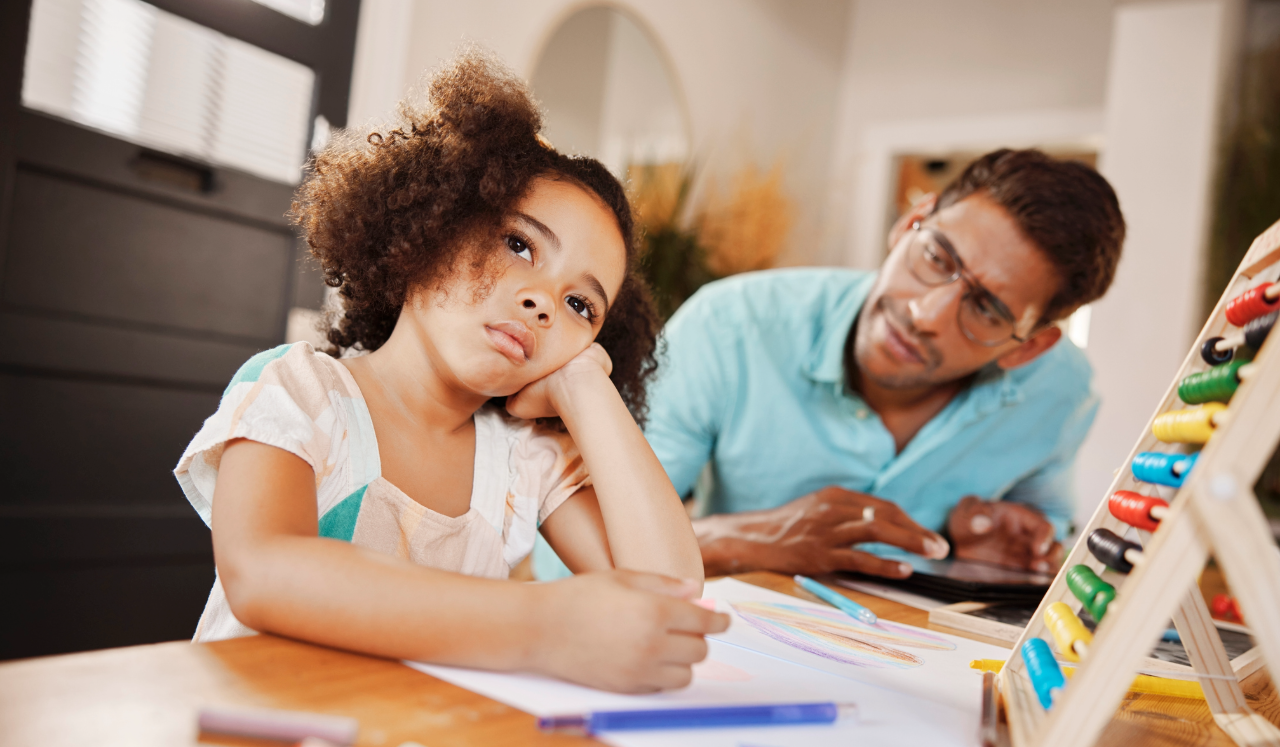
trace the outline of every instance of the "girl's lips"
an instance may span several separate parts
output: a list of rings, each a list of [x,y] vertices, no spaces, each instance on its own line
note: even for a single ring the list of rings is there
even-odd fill
[[[522,364],[531,358],[536,344],[535,338],[526,326],[518,322],[510,321],[503,321],[490,324],[485,326],[486,333],[495,347],[515,363]]]

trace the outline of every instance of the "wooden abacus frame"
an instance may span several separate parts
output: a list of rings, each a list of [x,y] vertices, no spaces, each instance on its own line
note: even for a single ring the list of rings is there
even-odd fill
[[[1280,441],[1280,333],[1256,352],[1256,373],[1240,384],[1229,404],[1230,417],[1204,446],[1193,470],[1171,499],[1169,512],[1154,534],[1140,532],[1145,560],[1126,577],[1112,573],[1087,550],[1086,539],[1095,529],[1107,528],[1123,536],[1130,526],[1111,516],[1107,499],[1100,504],[1014,648],[999,678],[1014,747],[1083,747],[1094,744],[1115,713],[1141,664],[1173,618],[1217,724],[1239,745],[1280,747],[1280,730],[1248,707],[1196,582],[1211,553],[1216,557],[1239,604],[1272,678],[1280,677],[1280,555],[1252,489]],[[1042,637],[1057,651],[1043,614],[1052,602],[1066,602],[1078,615],[1082,605],[1067,588],[1066,571],[1077,564],[1086,565],[1117,586],[1116,597],[1096,630],[1090,650],[1047,712],[1040,704],[1020,652],[1030,637]],[[1152,418],[1105,496],[1124,489],[1154,495],[1157,487],[1135,480],[1129,466],[1140,451],[1171,451],[1151,434],[1155,416],[1183,406],[1176,389],[1185,376],[1208,369],[1200,354],[1201,344],[1230,328],[1224,314],[1227,303],[1262,279],[1277,280],[1280,273],[1280,225],[1279,221],[1255,239]]]

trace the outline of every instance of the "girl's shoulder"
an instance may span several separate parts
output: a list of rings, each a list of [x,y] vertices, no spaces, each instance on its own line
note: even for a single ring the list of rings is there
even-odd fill
[[[361,397],[354,380],[339,361],[328,355],[318,351],[308,342],[296,342],[279,346],[254,355],[239,368],[223,392],[222,401],[242,399],[252,392],[271,387],[280,387],[296,404],[320,404],[322,407],[331,401],[331,393],[346,397]]]
[[[217,473],[225,444],[236,439],[246,439],[283,449],[303,459],[317,474],[317,495],[323,509],[353,484],[363,485],[377,478],[379,469],[376,441],[367,408],[354,379],[340,362],[314,349],[308,342],[282,345],[255,355],[240,367],[225,390],[218,407],[189,444],[174,472],[194,507],[207,522]]]

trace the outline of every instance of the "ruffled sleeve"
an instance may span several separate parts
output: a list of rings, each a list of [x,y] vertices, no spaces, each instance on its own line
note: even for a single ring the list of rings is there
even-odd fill
[[[347,461],[351,446],[346,425],[348,418],[343,402],[350,399],[349,386],[334,368],[340,364],[303,342],[282,346],[257,354],[242,366],[224,392],[218,410],[208,418],[184,452],[174,472],[186,496],[206,524],[210,524],[212,501],[222,454],[227,441],[243,438],[274,446],[300,457],[315,471],[319,509],[321,513],[342,496],[347,486],[335,484],[336,473],[351,470],[336,468]]]

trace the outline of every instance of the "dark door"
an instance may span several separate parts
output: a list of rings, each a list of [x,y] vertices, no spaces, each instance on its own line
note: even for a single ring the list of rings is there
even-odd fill
[[[294,186],[286,179],[271,179],[157,146],[150,147],[22,106],[22,78],[31,12],[26,2],[0,2],[0,485],[0,659],[185,638],[191,636],[214,577],[209,532],[188,504],[171,473],[185,445],[216,407],[221,393],[238,366],[254,353],[282,343],[291,307],[319,308],[323,288],[284,217]],[[327,0],[323,21],[313,26],[251,2],[152,1],[160,11],[300,63],[316,73],[309,109],[339,127],[345,120],[359,0]]]

